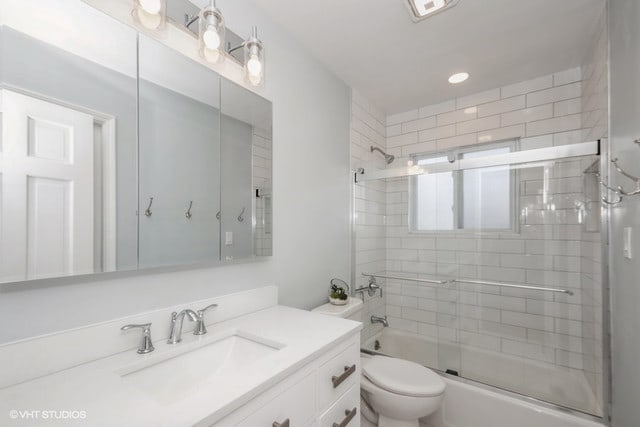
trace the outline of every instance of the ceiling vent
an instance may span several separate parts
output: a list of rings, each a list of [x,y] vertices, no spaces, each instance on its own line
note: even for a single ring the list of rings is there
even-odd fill
[[[414,22],[420,21],[450,8],[457,4],[458,0],[406,0],[408,4]]]

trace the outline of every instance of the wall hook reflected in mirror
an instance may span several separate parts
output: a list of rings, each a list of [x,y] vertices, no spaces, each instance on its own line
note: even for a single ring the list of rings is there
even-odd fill
[[[144,212],[145,216],[150,217],[152,216],[152,212],[151,209],[153,202],[154,198],[152,197],[150,197],[149,204],[147,208],[146,208]]]
[[[241,212],[237,218],[239,222],[243,222],[244,220],[244,214],[246,209],[247,208],[243,207]]]
[[[218,211],[216,214],[216,219],[219,220],[221,219],[221,211]]]
[[[187,219],[191,219],[192,217],[191,211],[193,203],[193,201],[190,201],[188,209],[185,214],[185,216]]]

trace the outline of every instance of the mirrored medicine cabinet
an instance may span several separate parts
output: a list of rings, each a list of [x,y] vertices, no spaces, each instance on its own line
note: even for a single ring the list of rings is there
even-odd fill
[[[0,282],[21,282],[27,280],[182,265],[213,265],[231,261],[248,260],[272,255],[272,107],[270,101],[219,76],[216,72],[80,1],[58,0],[49,2],[0,0],[0,205]]]

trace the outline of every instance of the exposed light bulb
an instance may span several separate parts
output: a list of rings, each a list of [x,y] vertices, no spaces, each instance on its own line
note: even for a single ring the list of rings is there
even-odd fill
[[[139,3],[142,9],[146,12],[152,15],[156,15],[161,12],[162,6],[161,0],[139,0]]]
[[[247,63],[247,69],[250,75],[255,76],[260,76],[260,75],[262,71],[262,64],[257,54],[252,54],[250,57],[249,61]]]
[[[219,35],[214,26],[208,26],[206,31],[203,34],[203,41],[207,49],[216,50],[220,47],[221,43],[221,39]]]

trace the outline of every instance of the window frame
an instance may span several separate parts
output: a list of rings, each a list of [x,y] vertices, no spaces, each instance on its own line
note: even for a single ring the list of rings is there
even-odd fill
[[[512,168],[510,172],[511,193],[510,204],[511,228],[492,229],[462,228],[464,219],[464,197],[463,170],[452,171],[454,198],[453,214],[454,226],[452,230],[423,230],[417,228],[417,181],[419,176],[409,176],[408,207],[409,216],[408,225],[409,233],[414,234],[481,234],[486,233],[490,234],[517,235],[520,229],[519,218],[520,189],[518,168]],[[445,157],[452,161],[461,160],[464,154],[508,147],[510,152],[519,151],[519,138],[488,143],[457,147],[446,151],[436,151],[420,154],[414,154],[410,156],[411,161],[415,164],[422,160],[440,157]]]

